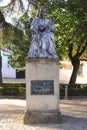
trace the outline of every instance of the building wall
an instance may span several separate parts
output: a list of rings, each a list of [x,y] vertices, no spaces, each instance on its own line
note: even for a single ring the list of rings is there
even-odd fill
[[[60,67],[60,72],[59,70],[60,74],[59,80],[60,78],[59,82],[60,80],[60,83],[64,83],[68,84],[69,81],[71,76],[73,67],[72,66],[70,62],[68,61],[61,61],[60,64],[61,62]],[[80,65],[81,63],[82,65],[82,74],[78,75],[77,74],[77,78],[76,83],[83,84],[87,84],[87,61],[81,61]]]
[[[77,81],[76,82],[78,83],[87,84],[87,61],[81,61],[81,62],[83,65],[82,70],[82,74],[77,76]]]
[[[16,70],[9,66],[8,65],[8,60],[7,56],[5,56],[4,57],[3,52],[1,52],[2,58],[2,77],[5,78],[16,78]]]
[[[68,84],[72,71],[72,66],[70,62],[68,61],[61,61],[60,64],[59,77],[60,84],[61,83],[63,83]]]

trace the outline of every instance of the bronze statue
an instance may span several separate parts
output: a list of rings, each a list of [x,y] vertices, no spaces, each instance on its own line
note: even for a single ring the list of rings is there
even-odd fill
[[[50,20],[46,18],[45,19],[46,11],[45,7],[41,7],[40,12],[40,17],[38,18],[36,18],[32,21],[31,26],[32,34],[32,38],[30,47],[28,55],[28,57],[35,58],[35,57],[38,58],[53,58],[57,59],[58,57],[56,53],[56,49],[55,51],[56,46],[54,40],[54,34],[53,34],[55,29],[54,27],[54,23]]]

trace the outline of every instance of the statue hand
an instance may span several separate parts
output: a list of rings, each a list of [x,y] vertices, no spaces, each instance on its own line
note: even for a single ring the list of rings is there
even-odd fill
[[[42,25],[39,25],[38,30],[41,32],[45,31],[46,27]]]

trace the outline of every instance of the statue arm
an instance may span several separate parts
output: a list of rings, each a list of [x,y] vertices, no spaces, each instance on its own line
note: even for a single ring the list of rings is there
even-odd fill
[[[46,26],[48,32],[52,32],[52,34],[55,30],[55,27],[53,22],[50,20]]]
[[[53,22],[51,20],[51,28],[50,26],[51,32],[55,32],[55,27]]]
[[[31,28],[30,28],[33,33],[34,34],[38,34],[38,32],[37,21],[35,20],[33,20],[31,24]]]

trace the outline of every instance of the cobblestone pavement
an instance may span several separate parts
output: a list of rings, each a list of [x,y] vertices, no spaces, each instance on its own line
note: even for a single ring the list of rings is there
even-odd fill
[[[41,124],[25,125],[23,123],[23,119],[25,108],[26,105],[25,100],[13,99],[0,99],[0,130],[87,130],[87,99],[81,100],[82,99],[78,100],[61,100],[60,103],[60,109],[62,114],[63,122],[62,124]]]

